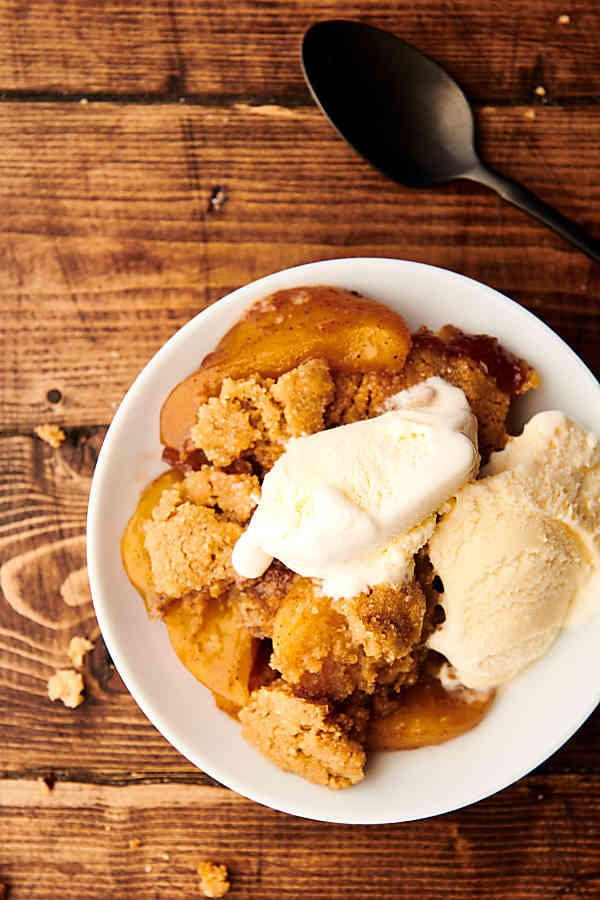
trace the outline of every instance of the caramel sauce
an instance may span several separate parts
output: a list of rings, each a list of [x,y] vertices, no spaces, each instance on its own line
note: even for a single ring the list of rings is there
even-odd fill
[[[497,338],[484,334],[468,334],[451,325],[445,325],[437,335],[425,330],[419,330],[413,337],[414,345],[442,352],[453,358],[465,356],[477,363],[485,372],[494,378],[499,389],[512,396],[519,394],[526,383],[531,370],[525,362],[501,346]]]
[[[167,446],[163,448],[162,456],[162,460],[172,467],[184,472],[200,470],[208,462],[204,453],[200,450],[194,450],[187,453],[182,453],[174,447]]]
[[[372,717],[369,723],[366,746],[370,750],[407,750],[444,743],[474,728],[485,716],[494,698],[494,691],[481,695],[460,688],[451,692],[445,690],[438,679],[427,675],[424,680],[410,687],[402,689],[397,698],[391,701],[391,710],[384,715]]]

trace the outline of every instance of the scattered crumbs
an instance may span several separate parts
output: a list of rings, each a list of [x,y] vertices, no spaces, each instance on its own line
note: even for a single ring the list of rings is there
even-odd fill
[[[141,840],[138,838],[133,838],[129,840],[129,849],[136,849],[140,847],[141,845]]]
[[[541,97],[545,97],[547,93],[545,87],[541,86],[543,85],[538,85],[535,89],[535,94]]]
[[[224,205],[227,199],[227,193],[225,188],[221,186],[214,187],[209,203],[209,208],[215,210],[221,209]]]
[[[540,801],[544,799],[544,797],[543,793],[541,793],[537,795],[537,800]]]
[[[531,120],[535,119],[536,115],[535,110],[530,108],[524,111],[524,117]]]
[[[200,878],[200,888],[204,896],[211,898],[219,898],[223,896],[228,892],[230,885],[228,879],[228,874],[226,866],[213,863],[206,861],[202,861],[198,866],[197,871]]]
[[[158,855],[160,859],[166,862],[169,862],[170,860],[170,855],[167,853],[162,853]]]
[[[495,112],[496,107],[492,106],[483,106],[481,111],[487,114]]]
[[[119,357],[119,353],[117,350],[114,350],[110,351],[110,356],[113,358],[117,358]]]
[[[94,644],[86,638],[81,636],[74,636],[70,642],[68,650],[68,655],[71,661],[76,668],[82,668],[84,656],[93,649]]]
[[[88,99],[84,97],[80,99],[80,105],[87,105],[88,103]]]
[[[34,433],[42,440],[55,449],[59,448],[66,436],[63,430],[57,424],[43,424],[38,426],[34,429]]]
[[[61,700],[66,707],[75,708],[80,705],[83,701],[84,682],[81,674],[73,669],[63,669],[56,672],[48,681],[48,694],[50,701]]]
[[[560,14],[562,15],[559,15],[556,21],[558,25],[566,25],[570,24],[571,20],[569,15],[565,14]]]
[[[56,778],[53,772],[48,775],[38,779],[40,783],[41,791],[43,795],[47,795],[51,793],[54,788],[56,782]]]
[[[146,864],[144,867],[144,871],[147,873],[151,873],[152,871],[152,867],[150,864]]]
[[[184,103],[186,102],[186,98],[184,97],[180,97],[179,99],[179,103]]]

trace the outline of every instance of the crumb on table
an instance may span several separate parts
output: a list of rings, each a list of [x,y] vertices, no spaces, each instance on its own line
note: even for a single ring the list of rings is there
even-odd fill
[[[133,838],[129,840],[129,849],[136,849],[140,847],[141,845],[141,840],[138,838]]]
[[[48,697],[53,701],[61,699],[64,705],[70,708],[75,708],[80,705],[83,701],[84,682],[81,674],[73,669],[63,669],[58,671],[48,680]]]
[[[82,668],[84,656],[93,649],[93,643],[86,638],[81,636],[74,636],[70,642],[68,650],[68,655],[71,661],[76,668]]]
[[[562,25],[566,25],[570,24],[571,20],[569,15],[567,14],[562,14],[557,17],[556,23]]]
[[[56,424],[47,424],[38,425],[34,430],[34,431],[37,436],[52,447],[56,449],[60,446],[65,439],[66,436],[63,430]]]
[[[202,861],[197,868],[198,875],[200,876],[200,888],[204,896],[211,898],[219,898],[223,896],[228,892],[230,885],[226,866],[217,864],[207,861]]]

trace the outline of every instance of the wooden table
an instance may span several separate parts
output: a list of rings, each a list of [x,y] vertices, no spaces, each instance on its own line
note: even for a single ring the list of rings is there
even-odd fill
[[[600,5],[594,0],[414,0],[410,4],[340,0],[132,0],[0,1],[0,186],[1,206],[0,505],[0,685],[1,697],[0,877],[11,898],[179,898],[199,896],[196,863],[207,857],[230,867],[233,898],[581,898],[600,897],[600,716],[597,712],[557,754],[517,784],[468,809],[428,821],[386,827],[347,827],[314,823],[269,811],[218,785],[187,762],[150,725],[124,688],[98,636],[85,575],[84,527],[90,478],[107,423],[137,372],[172,333],[202,308],[237,286],[277,269],[321,258],[372,255],[404,257],[454,269],[505,291],[548,323],[600,374],[600,268],[546,229],[476,185],[458,184],[418,193],[396,187],[368,167],[338,138],[311,101],[301,76],[298,48],[302,32],[312,21],[334,17],[357,18],[392,29],[435,57],[456,76],[474,101],[485,158],[600,236]],[[86,660],[87,701],[74,712],[47,700],[47,677],[66,664],[69,638],[77,632],[95,635],[96,647]],[[57,452],[33,436],[33,428],[44,421],[62,424],[69,437]],[[57,779],[51,792],[40,779]]]

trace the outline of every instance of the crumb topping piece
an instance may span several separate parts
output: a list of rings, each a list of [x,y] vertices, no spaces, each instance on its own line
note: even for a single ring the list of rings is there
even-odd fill
[[[57,424],[43,424],[38,426],[34,430],[35,434],[42,440],[55,449],[59,448],[66,437],[65,433]]]
[[[334,605],[345,617],[353,639],[361,644],[367,657],[390,664],[408,654],[418,642],[421,634],[426,605],[425,596],[416,580],[411,579],[399,585],[381,584],[371,588],[356,597],[337,599]]]
[[[193,446],[202,450],[210,462],[217,466],[226,467],[240,457],[254,457],[261,466],[270,468],[285,448],[285,443],[292,438],[322,430],[324,412],[334,395],[334,385],[327,365],[323,360],[314,359],[303,363],[275,380],[257,375],[237,380],[225,377],[218,397],[211,398],[197,409],[195,425],[191,428],[190,437]]]
[[[250,702],[239,714],[243,736],[258,750],[286,771],[293,772],[312,782],[335,790],[358,783],[364,776],[365,753],[360,743],[351,736],[353,723],[349,716],[334,714],[332,705],[327,700],[310,700],[296,696],[284,681],[278,680],[272,684],[261,688],[252,695]]]
[[[249,519],[260,498],[260,484],[256,476],[248,474],[229,474],[211,466],[204,466],[200,470],[191,472],[186,475],[181,486],[182,493],[193,502],[199,505],[217,507],[240,524],[245,524]]]
[[[200,889],[205,897],[214,898],[218,898],[222,897],[229,891],[230,885],[228,878],[228,871],[225,865],[216,864],[209,861],[202,861],[197,868],[197,872],[200,877]]]
[[[220,581],[232,581],[235,575],[231,561],[232,548],[244,529],[238,524],[230,521],[210,507],[200,506],[184,499],[180,485],[164,491],[151,519],[145,525],[145,546],[150,558],[154,586],[158,593],[174,598],[180,598],[192,591],[202,591],[208,584]]]
[[[80,705],[83,701],[84,682],[81,674],[73,669],[63,669],[56,672],[48,681],[48,694],[50,701],[61,700],[66,707],[75,708]]]
[[[68,655],[71,661],[76,668],[81,668],[83,664],[83,660],[86,654],[92,650],[94,646],[94,644],[86,638],[81,636],[74,636],[70,642],[68,650]]]
[[[264,574],[256,579],[246,579],[239,576],[236,581],[237,600],[244,626],[255,636],[261,638],[272,638],[274,620],[293,583],[299,577],[278,560],[274,560]]]
[[[357,690],[372,694],[378,682],[394,683],[414,667],[410,654],[420,639],[426,604],[424,595],[415,580],[399,586],[381,585],[353,598],[335,600],[319,595],[309,579],[297,579],[274,617],[272,637],[274,648],[270,666],[280,672],[285,680],[305,695],[342,700]]]

